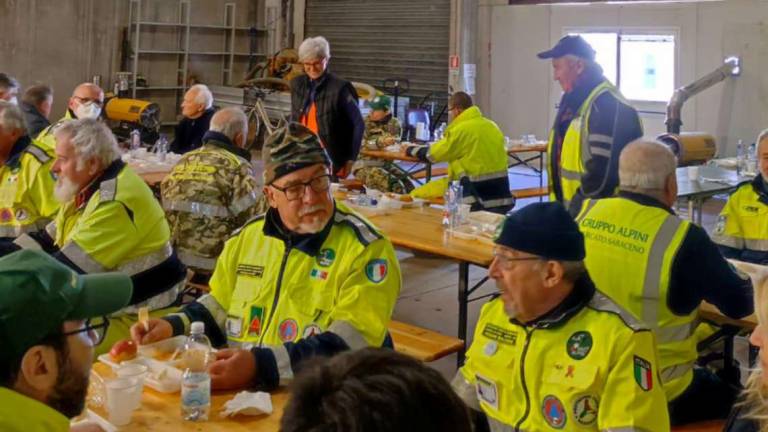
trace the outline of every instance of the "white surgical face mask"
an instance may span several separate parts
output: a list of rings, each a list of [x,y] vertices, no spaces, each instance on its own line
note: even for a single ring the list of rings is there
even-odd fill
[[[13,96],[8,102],[14,105],[18,105],[18,101],[17,97]]]
[[[101,112],[101,108],[97,105],[91,102],[85,104],[81,104],[75,109],[75,113],[78,119],[94,119],[98,118]]]

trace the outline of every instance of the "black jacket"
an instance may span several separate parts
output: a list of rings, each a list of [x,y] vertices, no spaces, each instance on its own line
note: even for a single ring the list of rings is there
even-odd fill
[[[757,421],[750,419],[746,419],[742,418],[744,407],[739,406],[739,407],[733,409],[722,432],[759,432],[759,425]]]
[[[338,77],[327,71],[323,76],[313,82],[305,75],[298,76],[291,81],[292,120],[300,122],[303,115],[307,113],[314,100],[317,111],[318,134],[332,161],[334,174],[343,168],[346,162],[356,160],[360,148],[365,127],[362,116],[357,105],[358,101],[357,93],[351,83]]]
[[[172,152],[182,154],[198,148],[202,145],[202,139],[205,133],[209,130],[210,120],[215,112],[215,108],[209,108],[199,117],[195,119],[183,118],[175,128],[175,132],[174,139],[168,148]]]
[[[19,106],[23,113],[27,128],[27,132],[30,137],[36,138],[39,133],[51,124],[49,120],[38,111],[37,108],[27,103],[21,102]]]

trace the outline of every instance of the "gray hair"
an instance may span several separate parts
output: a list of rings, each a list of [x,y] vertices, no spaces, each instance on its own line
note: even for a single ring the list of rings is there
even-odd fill
[[[87,161],[93,159],[97,160],[101,168],[105,168],[113,162],[121,157],[117,142],[113,134],[107,126],[97,119],[80,119],[69,121],[63,123],[55,129],[54,133],[57,139],[62,136],[70,138],[78,159],[77,164],[78,169],[82,169]]]
[[[677,165],[676,157],[668,147],[660,142],[637,140],[626,146],[620,155],[619,164],[619,172],[620,188],[628,190],[640,192],[659,191],[664,189],[668,177],[675,172]]]
[[[322,36],[318,36],[316,37],[311,37],[304,40],[299,47],[299,61],[303,61],[311,59],[330,59],[330,49],[328,41]]]
[[[16,105],[0,99],[0,125],[4,129],[8,131],[22,130],[25,134],[27,131],[26,124],[21,109]]]
[[[216,112],[211,119],[210,124],[210,130],[212,131],[219,132],[227,136],[230,140],[234,140],[235,136],[239,133],[243,133],[243,136],[247,136],[248,128],[248,120],[244,112],[238,107],[226,107]]]
[[[563,268],[563,280],[569,282],[575,282],[584,275],[587,271],[584,261],[557,261]],[[535,264],[536,269],[540,269],[544,267],[544,263],[551,260],[543,258]]]
[[[764,129],[764,130],[760,132],[757,138],[756,143],[756,150],[759,154],[760,148],[760,143],[766,140],[768,140],[768,129]]]
[[[211,91],[206,85],[202,84],[196,84],[192,86],[188,91],[192,91],[197,92],[194,99],[196,103],[204,105],[205,109],[211,108],[213,104],[213,96]]]

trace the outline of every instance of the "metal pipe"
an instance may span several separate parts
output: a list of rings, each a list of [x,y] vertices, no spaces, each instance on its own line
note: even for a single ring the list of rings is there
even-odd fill
[[[738,76],[741,72],[740,57],[729,57],[725,59],[724,64],[712,72],[688,85],[676,89],[670,101],[667,106],[667,117],[665,121],[668,133],[679,134],[682,123],[681,116],[681,110],[684,103],[691,97],[726,79],[731,76]]]

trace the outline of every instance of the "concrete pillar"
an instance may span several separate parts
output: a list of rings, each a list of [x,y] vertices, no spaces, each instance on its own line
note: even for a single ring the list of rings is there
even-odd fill
[[[450,35],[451,41],[449,50],[453,63],[449,63],[449,92],[464,91],[473,94],[477,93],[475,83],[477,63],[478,5],[478,0],[451,0],[451,26]],[[455,59],[459,59],[456,65]]]

